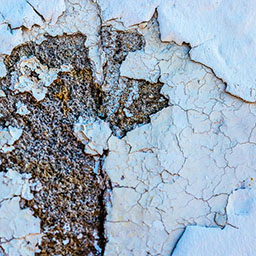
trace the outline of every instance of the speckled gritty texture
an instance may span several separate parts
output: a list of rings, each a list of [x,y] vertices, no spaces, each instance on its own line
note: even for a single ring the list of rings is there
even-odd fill
[[[120,68],[122,64],[129,52],[134,52],[143,49],[145,45],[143,36],[134,30],[125,32],[116,30],[111,26],[103,26],[102,31],[102,48],[106,55],[106,61],[103,68],[104,78],[102,89],[104,96],[102,102],[101,110],[100,114],[109,122],[114,134],[117,136],[122,137],[129,131],[133,129],[140,124],[144,124],[150,122],[150,115],[168,106],[168,100],[159,92],[164,83],[151,83],[141,79],[134,79],[120,76]]]
[[[83,146],[72,134],[73,123],[81,113],[87,116],[95,114],[96,105],[92,97],[93,83],[90,63],[87,57],[87,50],[83,45],[86,38],[80,34],[51,38],[39,45],[28,43],[13,50],[12,54],[5,59],[7,67],[8,75],[1,82],[1,88],[6,92],[6,98],[1,98],[0,109],[2,115],[1,119],[1,126],[12,126],[22,127],[24,133],[11,153],[1,155],[2,162],[1,169],[3,171],[10,167],[19,172],[28,172],[41,181],[43,187],[41,191],[35,194],[35,198],[24,205],[34,209],[34,214],[41,219],[41,228],[45,235],[41,247],[41,255],[51,255],[55,254],[68,255],[82,255],[86,254],[100,255],[102,249],[98,251],[95,245],[103,249],[104,238],[101,242],[98,232],[101,228],[100,220],[104,214],[104,204],[100,201],[106,187],[105,181],[95,174],[93,170],[96,163],[95,159],[83,153]],[[35,56],[41,63],[51,67],[57,68],[62,64],[71,63],[73,70],[67,73],[59,73],[58,77],[49,89],[45,99],[38,103],[30,93],[16,94],[10,90],[12,82],[12,76],[15,69],[15,65],[22,56]],[[24,102],[30,112],[27,116],[17,115],[15,106],[18,101]],[[37,74],[31,73],[31,77]],[[68,241],[65,245],[63,240]]]
[[[2,185],[0,189],[0,222],[5,224],[0,225],[0,254],[7,255],[100,255],[109,256],[174,255],[190,247],[185,245],[193,240],[197,248],[203,245],[204,239],[190,239],[207,229],[208,243],[213,236],[208,227],[220,234],[226,247],[232,247],[225,240],[233,242],[235,236],[241,255],[250,254],[246,247],[255,250],[253,241],[249,247],[248,232],[233,227],[243,225],[253,228],[252,224],[242,221],[242,215],[234,221],[228,209],[232,200],[240,205],[239,195],[255,186],[256,113],[255,100],[255,73],[250,68],[254,62],[254,4],[252,0],[235,3],[229,0],[202,3],[197,0],[186,2],[151,0],[144,1],[100,0],[26,0],[3,1],[7,3],[0,6],[0,109],[0,165]],[[229,239],[224,229],[232,231]],[[247,202],[242,211],[249,211]],[[245,194],[253,196],[255,192]],[[9,229],[2,228],[9,225]]]
[[[0,88],[6,97],[0,97],[0,126],[4,128],[11,126],[22,129],[22,136],[14,145],[14,150],[7,153],[0,153],[1,160],[0,171],[5,171],[9,168],[21,173],[31,173],[33,177],[41,182],[42,188],[39,192],[34,190],[34,200],[22,200],[22,208],[29,207],[41,221],[41,230],[43,234],[39,255],[103,255],[106,239],[104,235],[104,227],[106,195],[111,187],[110,181],[101,168],[102,162],[107,152],[95,157],[84,153],[84,145],[73,135],[73,125],[80,116],[86,119],[103,119],[108,122],[114,134],[121,137],[136,126],[150,121],[149,115],[167,106],[167,99],[160,94],[162,83],[150,83],[144,80],[137,80],[119,76],[119,69],[128,52],[140,49],[144,46],[142,36],[135,32],[121,32],[107,26],[102,32],[102,46],[108,57],[104,67],[105,81],[102,86],[95,82],[92,66],[88,56],[88,50],[84,45],[87,37],[80,33],[54,37],[50,36],[40,44],[29,42],[15,48],[4,60],[8,74],[0,80]],[[19,79],[20,73],[18,64],[22,58],[34,58],[50,69],[60,70],[57,77],[49,87],[44,99],[37,101],[30,92],[21,93],[13,89]],[[28,68],[28,77],[34,82],[40,82],[40,75]],[[65,72],[61,71],[61,65],[72,65],[71,70]],[[18,107],[22,104],[26,109],[26,114],[20,114]]]

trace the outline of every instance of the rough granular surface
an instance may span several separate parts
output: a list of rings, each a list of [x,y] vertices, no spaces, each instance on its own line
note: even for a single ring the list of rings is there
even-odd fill
[[[135,32],[123,32],[114,30],[110,26],[102,29],[102,46],[106,54],[106,63],[104,67],[105,79],[102,86],[95,83],[92,66],[88,57],[88,51],[84,44],[87,36],[80,34],[66,35],[54,37],[49,37],[39,45],[29,42],[14,49],[11,54],[4,59],[8,74],[0,80],[0,88],[7,97],[0,97],[0,126],[4,129],[10,126],[22,129],[22,136],[14,145],[14,149],[0,155],[1,162],[0,171],[6,171],[11,168],[21,173],[31,173],[33,177],[41,182],[43,188],[34,191],[34,199],[29,201],[22,199],[21,204],[22,208],[30,207],[36,216],[41,219],[41,228],[44,235],[40,247],[41,251],[38,255],[103,255],[106,240],[104,236],[105,204],[105,194],[111,187],[110,181],[101,168],[103,159],[107,152],[100,156],[92,156],[84,153],[84,145],[73,135],[73,126],[79,116],[86,118],[100,118],[110,123],[110,127],[115,135],[122,137],[137,125],[150,122],[149,115],[158,111],[167,106],[167,100],[159,93],[163,83],[152,84],[143,80],[135,80],[119,76],[120,65],[125,58],[129,51],[135,51],[143,48],[144,43],[141,35]],[[41,70],[45,70],[56,74],[50,86],[46,86]],[[24,87],[36,84],[36,88],[22,88],[23,93],[14,89],[21,77],[26,78]],[[40,93],[41,89],[47,93],[40,101],[36,100],[33,92]],[[23,63],[24,69],[22,74],[20,67],[22,61],[30,61],[30,66]],[[25,112],[20,110],[19,105],[25,107]],[[36,64],[31,63],[36,60]]]
[[[1,126],[5,127],[10,125],[22,128],[23,132],[21,139],[15,144],[15,150],[6,154],[1,154],[2,163],[1,168],[3,172],[10,167],[20,172],[27,172],[32,173],[34,178],[39,179],[43,186],[39,193],[35,193],[35,197],[32,201],[24,202],[24,207],[29,206],[34,210],[34,214],[40,218],[42,230],[45,234],[41,248],[41,255],[96,255],[100,255],[104,246],[102,235],[102,218],[104,219],[104,211],[103,194],[107,186],[105,181],[101,179],[100,170],[95,171],[96,159],[83,153],[83,144],[74,137],[72,131],[75,120],[82,114],[86,116],[94,116],[96,107],[92,95],[93,83],[91,67],[87,55],[87,51],[83,45],[85,37],[81,35],[50,38],[39,46],[31,43],[21,46],[14,50],[11,56],[7,58],[8,76],[1,81],[1,88],[7,94],[6,98],[1,98]],[[13,76],[15,72],[15,66],[19,59],[24,56],[28,57],[35,56],[41,63],[46,65],[50,68],[58,68],[64,64],[71,64],[73,69],[69,72],[59,73],[57,78],[50,87],[44,100],[37,102],[30,93],[16,94],[11,90]],[[19,101],[25,104],[30,113],[24,116],[16,113],[16,105]],[[31,78],[38,79],[37,74],[31,73]]]
[[[135,128],[139,124],[150,123],[150,115],[168,106],[168,100],[159,92],[163,85],[162,83],[150,83],[143,80],[132,79],[124,77],[120,77],[120,68],[128,53],[143,49],[145,43],[143,37],[138,33],[133,31],[131,32],[118,31],[109,26],[107,26],[102,28],[102,46],[106,56],[106,64],[103,71],[105,76],[103,87],[103,100],[101,113],[106,119],[109,122],[114,134],[120,137],[122,137],[129,131]]]

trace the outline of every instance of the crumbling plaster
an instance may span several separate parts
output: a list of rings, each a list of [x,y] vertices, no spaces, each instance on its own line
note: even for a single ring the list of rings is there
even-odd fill
[[[145,251],[152,255],[170,255],[172,249],[186,225],[225,226],[227,218],[226,211],[227,200],[232,191],[248,185],[255,176],[255,172],[253,156],[256,151],[254,139],[255,121],[255,105],[249,105],[230,96],[224,92],[225,85],[213,75],[210,69],[191,61],[184,48],[178,48],[168,60],[159,60],[159,65],[161,72],[160,81],[164,83],[162,93],[168,96],[171,106],[152,116],[151,123],[130,132],[122,141],[112,137],[108,141],[110,153],[105,162],[105,168],[111,179],[113,186],[112,208],[107,218],[106,226],[109,239],[106,249],[106,255],[142,255]],[[132,58],[136,63],[140,57]],[[145,72],[146,77],[150,72]]]
[[[121,30],[136,30],[144,36],[145,46],[142,50],[129,53],[120,68],[120,76],[136,79],[142,79],[154,83],[160,80],[164,85],[161,91],[169,100],[169,106],[152,116],[150,123],[136,128],[121,139],[114,136],[105,121],[84,121],[81,117],[74,125],[74,133],[85,145],[85,153],[95,155],[103,155],[103,151],[108,151],[108,155],[104,158],[103,168],[110,177],[113,188],[105,225],[108,241],[104,255],[170,255],[187,226],[193,225],[225,227],[230,221],[227,205],[231,198],[242,189],[251,186],[255,178],[254,157],[256,150],[256,131],[255,127],[256,113],[256,105],[247,103],[256,101],[255,73],[249,67],[253,67],[255,56],[254,2],[242,1],[237,2],[226,0],[212,2],[206,1],[166,1],[162,0],[150,1],[111,1],[105,0],[80,2],[80,1],[59,1],[54,6],[48,4],[54,1],[11,1],[0,9],[1,18],[0,31],[0,75],[4,76],[6,72],[2,59],[16,46],[30,40],[41,42],[48,32],[51,36],[81,32],[87,36],[86,45],[89,50],[89,57],[92,61],[95,78],[100,85],[104,79],[102,70],[106,59],[100,45],[100,30],[102,25],[111,25]],[[2,151],[20,138],[9,138],[13,127],[0,130],[0,145]],[[10,198],[2,204],[20,211],[16,197]],[[23,13],[10,13],[10,9],[18,3]],[[0,91],[0,97],[5,97],[4,92]],[[50,86],[53,79],[44,87]],[[240,98],[232,97],[229,93]],[[31,217],[31,224],[35,220]],[[12,246],[12,241],[7,246]]]
[[[196,255],[201,256],[205,255],[210,256],[237,255],[249,255],[251,256],[255,254],[255,244],[256,240],[255,233],[256,224],[255,219],[256,207],[255,200],[255,187],[252,189],[245,189],[234,191],[234,193],[230,195],[227,207],[228,220],[229,224],[224,229],[220,229],[203,227],[197,227],[193,226],[187,227],[185,232],[178,243],[172,255],[173,256],[192,256]],[[205,243],[204,244],[197,242],[204,238]]]
[[[105,255],[141,255],[146,252],[150,255],[170,255],[185,227],[191,225],[223,227],[227,225],[228,218],[226,208],[229,196],[235,190],[250,186],[255,176],[255,171],[253,163],[253,156],[256,150],[254,139],[255,123],[255,105],[245,103],[225,93],[225,84],[217,78],[209,68],[190,60],[187,46],[181,47],[160,41],[157,21],[153,19],[148,23],[138,28],[144,37],[146,46],[143,50],[129,53],[126,59],[120,67],[121,75],[136,79],[145,79],[152,82],[159,80],[164,83],[161,93],[168,97],[170,106],[151,117],[151,123],[137,128],[129,133],[121,140],[113,136],[108,139],[108,147],[109,153],[103,165],[113,184],[112,204],[108,209],[106,228],[107,236],[109,240],[106,247]],[[98,138],[91,138],[92,143]],[[105,145],[106,139],[101,144]],[[247,118],[243,119],[244,114]]]
[[[121,5],[119,0],[112,1],[99,0],[102,10],[104,21],[115,19],[119,20],[124,23],[127,27],[147,21],[151,18],[155,10],[158,12],[158,19],[161,33],[160,36],[162,41],[173,41],[180,45],[184,43],[189,44],[191,48],[189,53],[191,58],[195,61],[199,62],[213,69],[214,73],[226,83],[226,91],[246,101],[252,102],[256,102],[256,73],[249,68],[254,66],[255,54],[255,11],[255,4],[254,0],[246,1],[218,0],[214,1],[209,0],[205,1],[194,0],[190,1],[184,0],[174,0],[168,1],[164,0],[136,1],[136,0],[127,2]]]
[[[38,251],[38,247],[42,235],[40,232],[40,219],[34,217],[32,211],[28,209],[21,209],[20,205],[20,201],[22,198],[28,200],[33,199],[33,195],[31,192],[31,187],[35,190],[40,189],[40,183],[31,181],[31,175],[25,174],[20,174],[15,171],[10,170],[6,173],[0,172],[0,227],[0,255],[23,255],[30,256],[34,255],[35,251]]]

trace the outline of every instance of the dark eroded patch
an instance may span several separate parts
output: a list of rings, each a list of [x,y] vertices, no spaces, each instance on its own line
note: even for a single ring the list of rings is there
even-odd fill
[[[105,53],[107,61],[104,67],[104,76],[105,78],[103,86],[103,101],[101,111],[101,115],[108,121],[113,132],[116,136],[121,137],[125,136],[128,131],[130,131],[140,124],[145,124],[150,122],[150,115],[155,113],[168,106],[168,100],[160,93],[163,83],[150,83],[144,80],[130,79],[131,78],[120,77],[120,66],[125,59],[129,52],[132,52],[143,49],[145,43],[143,37],[139,34],[135,32],[126,32],[114,30],[112,26],[107,26],[102,29],[102,46]]]
[[[43,188],[39,191],[34,191],[34,199],[30,201],[22,200],[21,206],[31,208],[36,216],[41,219],[41,227],[44,234],[40,255],[103,255],[106,240],[104,236],[104,220],[106,215],[104,195],[111,186],[108,178],[101,168],[103,160],[107,153],[106,151],[103,156],[93,157],[84,153],[84,145],[75,138],[72,131],[74,122],[81,116],[85,118],[101,118],[108,122],[114,134],[121,137],[138,125],[150,122],[150,115],[167,106],[167,100],[160,93],[161,83],[152,84],[143,80],[128,79],[120,76],[119,67],[129,52],[139,50],[145,46],[142,36],[136,32],[124,32],[115,30],[111,27],[103,27],[102,32],[102,46],[107,58],[104,68],[104,82],[101,86],[94,82],[92,66],[88,56],[88,50],[84,45],[86,38],[83,34],[66,35],[54,37],[49,37],[39,45],[29,42],[14,49],[10,56],[6,56],[5,63],[8,72],[7,76],[0,80],[0,88],[6,93],[6,98],[0,98],[0,127],[7,127],[11,125],[23,129],[22,137],[15,143],[15,149],[7,154],[0,153],[1,164],[0,171],[6,171],[9,167],[21,173],[31,173],[33,177],[41,182]],[[45,98],[38,103],[30,93],[16,93],[12,91],[13,77],[19,73],[17,64],[23,57],[36,57],[41,63],[49,68],[59,68],[63,65],[72,65],[72,70],[67,72],[59,72],[58,77],[50,86]],[[25,116],[17,114],[17,102],[25,104],[30,112]],[[31,79],[40,79],[35,72],[30,72]]]
[[[35,215],[41,219],[41,227],[44,234],[40,255],[101,255],[104,249],[105,239],[102,230],[105,214],[105,206],[103,195],[108,186],[107,176],[102,174],[100,169],[94,170],[98,160],[83,152],[84,145],[74,137],[72,130],[74,123],[81,114],[85,117],[92,116],[96,117],[96,105],[93,97],[95,93],[90,62],[87,56],[87,50],[84,46],[85,36],[78,34],[77,35],[49,38],[40,45],[30,43],[16,48],[6,60],[8,74],[1,82],[1,87],[8,97],[0,99],[0,111],[2,115],[0,122],[1,127],[12,125],[23,129],[23,134],[20,140],[15,144],[15,150],[7,154],[1,154],[1,170],[4,171],[8,168],[12,168],[17,171],[30,173],[41,182],[42,188],[38,193],[34,193],[35,198],[31,201],[23,201],[21,206],[32,208]],[[30,93],[15,94],[10,90],[12,75],[17,63],[22,56],[30,57],[34,56],[42,63],[51,68],[59,68],[61,64],[71,64],[74,68],[69,72],[59,73],[57,78],[49,88],[44,100],[37,102]],[[23,117],[16,113],[16,105],[21,100],[31,113]]]

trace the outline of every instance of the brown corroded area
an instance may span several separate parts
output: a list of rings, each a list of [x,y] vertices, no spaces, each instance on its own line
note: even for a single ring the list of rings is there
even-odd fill
[[[142,50],[145,44],[144,40],[142,35],[135,31],[117,31],[111,26],[102,27],[102,47],[106,55],[106,63],[103,70],[105,79],[103,85],[103,96],[101,114],[108,121],[113,132],[116,136],[121,137],[125,136],[127,132],[133,129],[140,124],[145,124],[150,122],[150,115],[155,113],[168,106],[168,101],[160,92],[163,85],[162,83],[150,83],[144,80],[131,79],[123,77],[120,77],[120,66],[125,59],[129,52],[133,52],[138,50]]]
[[[87,50],[84,46],[85,36],[78,34],[76,35],[51,38],[39,45],[31,43],[18,47],[5,59],[9,73],[1,82],[1,87],[8,97],[0,99],[0,109],[2,116],[0,120],[0,126],[5,127],[11,125],[22,128],[23,132],[21,139],[16,143],[14,151],[0,156],[2,161],[1,170],[4,171],[8,168],[12,168],[17,171],[32,173],[33,177],[40,181],[42,185],[42,189],[34,195],[34,200],[27,202],[23,200],[22,207],[29,207],[33,209],[35,215],[41,219],[41,227],[44,234],[43,241],[40,247],[41,251],[40,255],[102,255],[105,241],[102,225],[105,217],[103,194],[107,187],[107,183],[101,173],[100,167],[95,169],[98,160],[83,152],[83,144],[75,138],[72,131],[74,123],[80,115],[87,116],[95,116],[94,84],[90,62],[87,56]],[[13,72],[17,69],[16,64],[22,56],[30,57],[34,56],[43,64],[51,68],[59,68],[61,64],[71,64],[73,68],[70,72],[59,73],[57,78],[50,87],[44,100],[37,102],[30,93],[16,94],[11,90]],[[19,101],[23,102],[31,113],[23,116],[16,113],[16,105]],[[36,75],[31,72],[31,77]]]
[[[149,123],[151,114],[157,112],[167,105],[167,101],[160,93],[161,83],[152,84],[143,80],[137,80],[120,77],[119,72],[120,66],[129,52],[139,50],[145,46],[142,36],[135,31],[124,32],[115,30],[111,27],[104,27],[102,31],[102,47],[106,55],[106,62],[104,68],[104,81],[102,85],[96,84],[94,80],[93,69],[88,54],[88,49],[83,45],[87,37],[81,34],[66,35],[54,37],[49,36],[40,44],[29,42],[14,49],[10,56],[6,56],[5,63],[8,73],[0,82],[0,88],[5,92],[6,97],[0,99],[0,127],[16,126],[23,129],[22,137],[14,144],[15,149],[8,153],[0,153],[0,171],[6,171],[9,167],[21,173],[32,173],[33,179],[41,181],[42,188],[34,191],[34,199],[30,201],[21,200],[21,208],[30,207],[36,216],[40,218],[43,235],[40,255],[103,255],[106,239],[104,235],[105,203],[105,194],[111,187],[110,182],[106,174],[102,171],[101,167],[107,151],[102,156],[94,157],[84,153],[84,146],[73,134],[73,125],[81,115],[85,118],[100,118],[110,123],[113,134],[121,137],[139,124]],[[36,57],[41,63],[49,68],[61,68],[61,65],[72,65],[72,70],[65,72],[59,72],[57,78],[48,89],[46,96],[43,100],[38,102],[30,93],[18,93],[13,91],[13,83],[19,74],[18,63],[22,57]],[[25,104],[30,113],[23,116],[17,113],[17,102]],[[40,79],[36,73],[31,71],[30,76],[32,80],[36,81]]]

